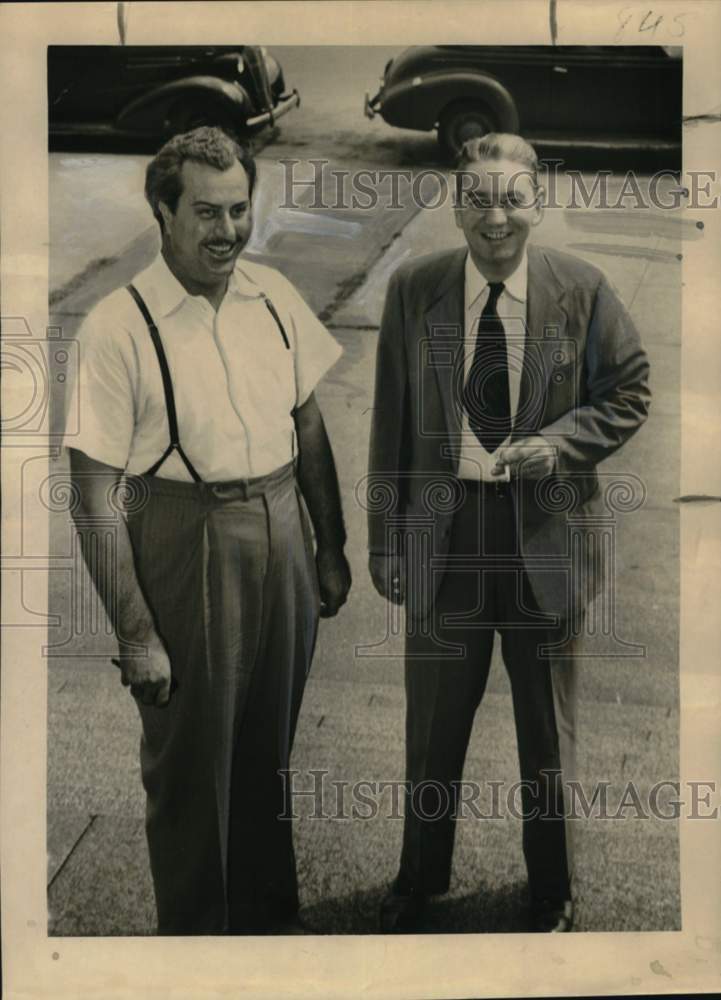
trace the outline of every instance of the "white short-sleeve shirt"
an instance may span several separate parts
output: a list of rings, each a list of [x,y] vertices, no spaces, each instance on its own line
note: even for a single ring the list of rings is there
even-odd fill
[[[204,297],[189,295],[160,256],[132,282],[141,294],[159,330],[172,378],[181,446],[203,480],[211,483],[266,475],[290,461],[297,452],[292,410],[306,401],[321,378],[338,359],[342,350],[287,279],[274,269],[242,259],[237,264],[218,312]],[[65,434],[64,445],[83,451],[90,457],[133,474],[145,473],[161,456],[170,442],[163,386],[156,352],[140,310],[126,289],[119,289],[100,302],[89,314],[79,333],[80,362],[71,410],[79,414],[78,434]],[[180,457],[174,451],[156,472],[160,477],[178,480],[192,479]],[[287,335],[290,350],[262,295],[272,301]]]

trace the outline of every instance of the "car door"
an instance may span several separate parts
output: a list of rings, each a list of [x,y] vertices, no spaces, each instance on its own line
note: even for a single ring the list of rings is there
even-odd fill
[[[552,111],[549,126],[555,131],[579,135],[653,135],[669,132],[669,122],[681,120],[680,60],[671,56],[661,46],[559,46],[556,51],[552,67]]]
[[[107,120],[112,117],[112,101],[108,108],[108,90],[112,88],[123,71],[124,49],[120,46],[48,46],[48,112],[51,126],[69,122],[91,122]]]
[[[126,46],[123,50],[123,55],[117,78],[108,86],[112,88],[112,94],[108,93],[107,103],[113,105],[120,112],[135,99],[149,93],[169,82],[208,72],[208,65],[214,58],[216,48],[207,46]]]

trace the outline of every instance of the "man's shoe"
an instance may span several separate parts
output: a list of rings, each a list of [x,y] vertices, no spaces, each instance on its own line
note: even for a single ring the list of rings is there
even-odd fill
[[[531,931],[545,933],[552,932],[569,932],[573,927],[574,908],[571,900],[560,901],[556,900],[545,899],[536,901],[531,906]]]
[[[382,901],[380,912],[380,932],[386,934],[416,933],[420,927],[427,900],[427,896],[423,893],[416,890],[400,891],[397,879],[391,890]]]

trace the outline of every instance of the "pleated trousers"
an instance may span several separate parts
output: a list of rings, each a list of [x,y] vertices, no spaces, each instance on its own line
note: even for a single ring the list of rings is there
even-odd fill
[[[147,797],[146,828],[160,934],[261,933],[272,921],[291,917],[299,905],[290,819],[278,819],[284,812],[284,783],[279,771],[287,768],[305,681],[310,668],[317,631],[319,599],[311,529],[291,464],[259,479],[216,484],[179,482],[143,476],[134,491],[144,499],[126,514],[138,578],[169,656],[177,687],[166,709],[137,705],[142,719],[141,774]]]
[[[399,887],[435,894],[449,889],[460,787],[471,729],[488,680],[495,634],[500,633],[502,655],[511,686],[521,784],[520,809],[523,816],[523,846],[532,898],[569,899],[573,868],[570,824],[564,818],[564,784],[576,776],[576,731],[577,641],[565,641],[565,623],[550,624],[537,608],[520,556],[512,496],[506,484],[469,484],[463,505],[454,515],[448,564],[428,621],[407,624],[405,672],[406,700],[406,764],[407,794]],[[496,773],[467,774],[466,780],[481,782],[500,779]],[[483,821],[468,819],[477,826],[478,850],[483,854]],[[559,648],[547,657],[543,647],[560,643]]]

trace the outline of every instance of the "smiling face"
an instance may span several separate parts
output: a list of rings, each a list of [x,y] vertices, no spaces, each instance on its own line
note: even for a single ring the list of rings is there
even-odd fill
[[[544,190],[535,186],[532,176],[525,166],[509,159],[493,159],[465,164],[463,168],[462,188],[463,192],[461,203],[455,210],[456,225],[463,231],[472,258],[479,271],[490,281],[502,281],[513,273],[520,262],[531,228],[541,222],[542,212],[540,201]]]
[[[163,254],[171,270],[191,294],[217,295],[218,291],[224,292],[228,277],[232,273],[237,257],[248,242],[253,228],[248,176],[242,165],[236,161],[229,169],[222,171],[211,166],[187,160],[181,168],[182,191],[174,213],[165,202],[158,205],[163,219]]]

